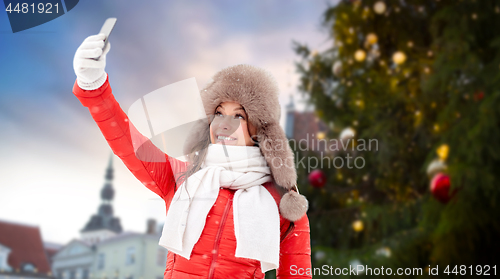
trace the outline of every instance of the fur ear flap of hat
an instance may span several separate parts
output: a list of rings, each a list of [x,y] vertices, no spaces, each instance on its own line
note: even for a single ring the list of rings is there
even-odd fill
[[[308,208],[308,201],[304,196],[299,194],[297,187],[295,185],[294,189],[290,190],[282,196],[279,207],[281,213],[284,218],[294,222],[302,218],[306,212]]]
[[[308,208],[308,202],[305,196],[299,194],[296,184],[297,176],[294,161],[294,155],[289,145],[284,132],[277,122],[270,125],[264,125],[258,130],[259,146],[270,168],[274,180],[276,184],[288,190],[282,197],[279,206],[281,214],[284,218],[294,222],[300,219],[306,212]]]
[[[204,108],[208,118],[211,119],[218,105],[227,101],[238,102],[244,109],[248,116],[248,120],[257,130],[257,140],[262,153],[267,162],[276,185],[284,190],[279,207],[281,215],[285,218],[293,222],[303,217],[308,208],[308,202],[305,196],[299,194],[296,185],[297,176],[294,161],[294,155],[289,145],[285,134],[279,123],[281,108],[279,102],[279,89],[277,83],[272,75],[264,69],[249,65],[240,64],[223,69],[216,73],[211,80],[201,92],[201,96]],[[189,146],[194,143],[187,143],[187,150],[192,150]]]

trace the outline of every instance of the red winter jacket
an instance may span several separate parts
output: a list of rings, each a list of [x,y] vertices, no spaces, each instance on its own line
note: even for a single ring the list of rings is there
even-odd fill
[[[131,172],[148,188],[160,196],[165,201],[167,211],[177,188],[175,181],[178,175],[186,169],[186,163],[168,156],[159,149],[148,139],[139,133],[133,125],[129,125],[128,118],[115,99],[108,80],[98,89],[89,91],[81,89],[75,81],[73,92],[83,105],[87,107],[113,151],[124,163]],[[168,253],[164,278],[202,279],[209,278],[264,278],[265,274],[261,270],[259,261],[251,259],[235,257],[236,241],[233,224],[233,210],[232,201],[235,191],[221,187],[218,198],[208,214],[205,227],[198,242],[194,246],[190,260],[184,258],[169,251]],[[281,236],[280,255],[280,262],[277,271],[277,278],[312,278],[312,276],[300,275],[311,269],[310,230],[307,214],[289,229],[290,221],[280,217]],[[263,185],[273,196],[279,206],[280,197],[273,183],[269,182]],[[140,139],[146,142],[137,151],[137,157],[131,141]]]

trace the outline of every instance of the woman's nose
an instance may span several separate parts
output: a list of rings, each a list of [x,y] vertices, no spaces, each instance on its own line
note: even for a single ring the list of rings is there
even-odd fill
[[[232,119],[234,118],[230,115],[226,115],[222,117],[223,119],[221,120],[219,124],[219,128],[227,131],[228,129],[232,134],[237,129],[240,123],[241,122],[237,119]]]

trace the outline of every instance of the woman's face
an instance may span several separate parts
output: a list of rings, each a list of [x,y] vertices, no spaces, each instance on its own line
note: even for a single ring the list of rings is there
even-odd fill
[[[214,118],[210,126],[210,135],[212,144],[219,144],[243,146],[253,146],[254,142],[251,137],[251,135],[255,135],[255,129],[253,125],[247,121],[247,116],[242,106],[236,102],[223,102],[215,109]]]

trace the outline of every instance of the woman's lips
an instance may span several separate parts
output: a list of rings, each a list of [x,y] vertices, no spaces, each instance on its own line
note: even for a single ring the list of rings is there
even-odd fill
[[[237,140],[237,138],[232,137],[225,135],[216,135],[216,143],[232,144],[236,144]]]

